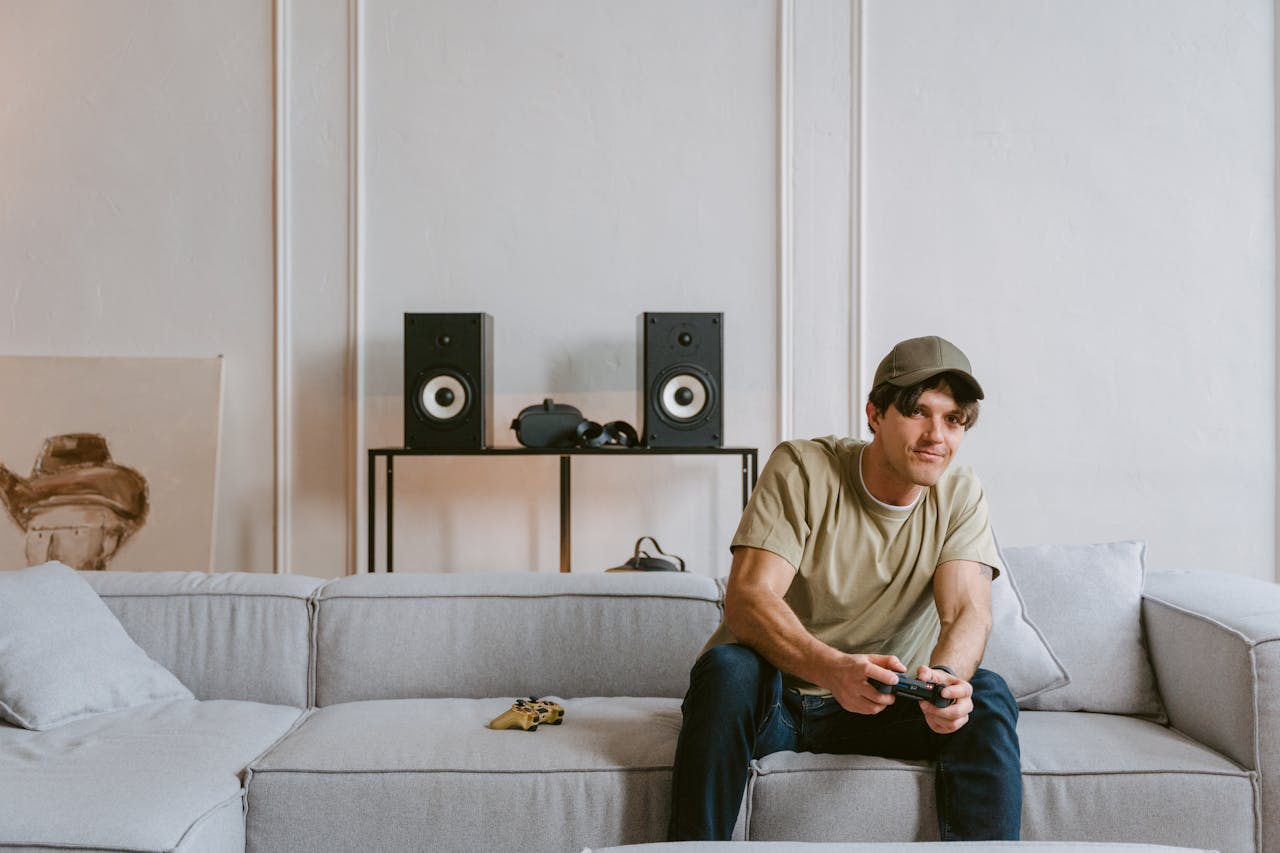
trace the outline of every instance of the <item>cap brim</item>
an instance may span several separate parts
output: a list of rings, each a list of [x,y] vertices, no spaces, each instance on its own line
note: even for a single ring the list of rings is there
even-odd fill
[[[984,393],[978,381],[968,372],[955,368],[943,368],[929,367],[907,373],[887,380],[891,384],[898,387],[907,387],[944,373],[954,373],[964,378],[971,386],[977,399],[984,399]]]

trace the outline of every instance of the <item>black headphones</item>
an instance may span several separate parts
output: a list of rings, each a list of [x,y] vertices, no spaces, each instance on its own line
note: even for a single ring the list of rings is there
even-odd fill
[[[623,447],[632,447],[639,444],[637,432],[630,424],[622,421],[614,421],[606,423],[602,426],[596,422],[583,419],[576,428],[576,444],[581,447],[593,448],[609,445],[615,445]]]

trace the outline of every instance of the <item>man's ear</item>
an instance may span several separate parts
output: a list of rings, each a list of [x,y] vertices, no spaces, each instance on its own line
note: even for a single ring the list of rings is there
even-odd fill
[[[868,401],[865,408],[867,420],[873,432],[881,419],[881,413],[877,411],[873,403]]]

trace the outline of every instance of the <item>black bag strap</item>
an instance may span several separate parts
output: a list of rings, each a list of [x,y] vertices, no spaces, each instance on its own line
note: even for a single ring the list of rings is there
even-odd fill
[[[654,537],[650,536],[642,536],[636,543],[632,560],[630,562],[634,568],[645,568],[643,561],[648,560],[665,562],[669,564],[673,563],[678,566],[677,570],[682,572],[686,571],[685,562],[681,557],[666,553]],[[646,540],[652,543],[656,555],[648,553],[642,547]],[[647,568],[655,569],[661,567],[652,565]]]

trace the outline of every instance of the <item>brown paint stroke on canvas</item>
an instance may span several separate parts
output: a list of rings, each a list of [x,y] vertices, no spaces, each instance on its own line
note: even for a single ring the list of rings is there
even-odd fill
[[[105,437],[96,434],[80,433],[47,437],[29,478],[23,478],[0,463],[0,495],[12,519],[26,535],[26,556],[29,566],[55,559],[78,570],[104,570],[115,552],[145,523],[149,508],[147,480],[137,471],[113,462]]]

